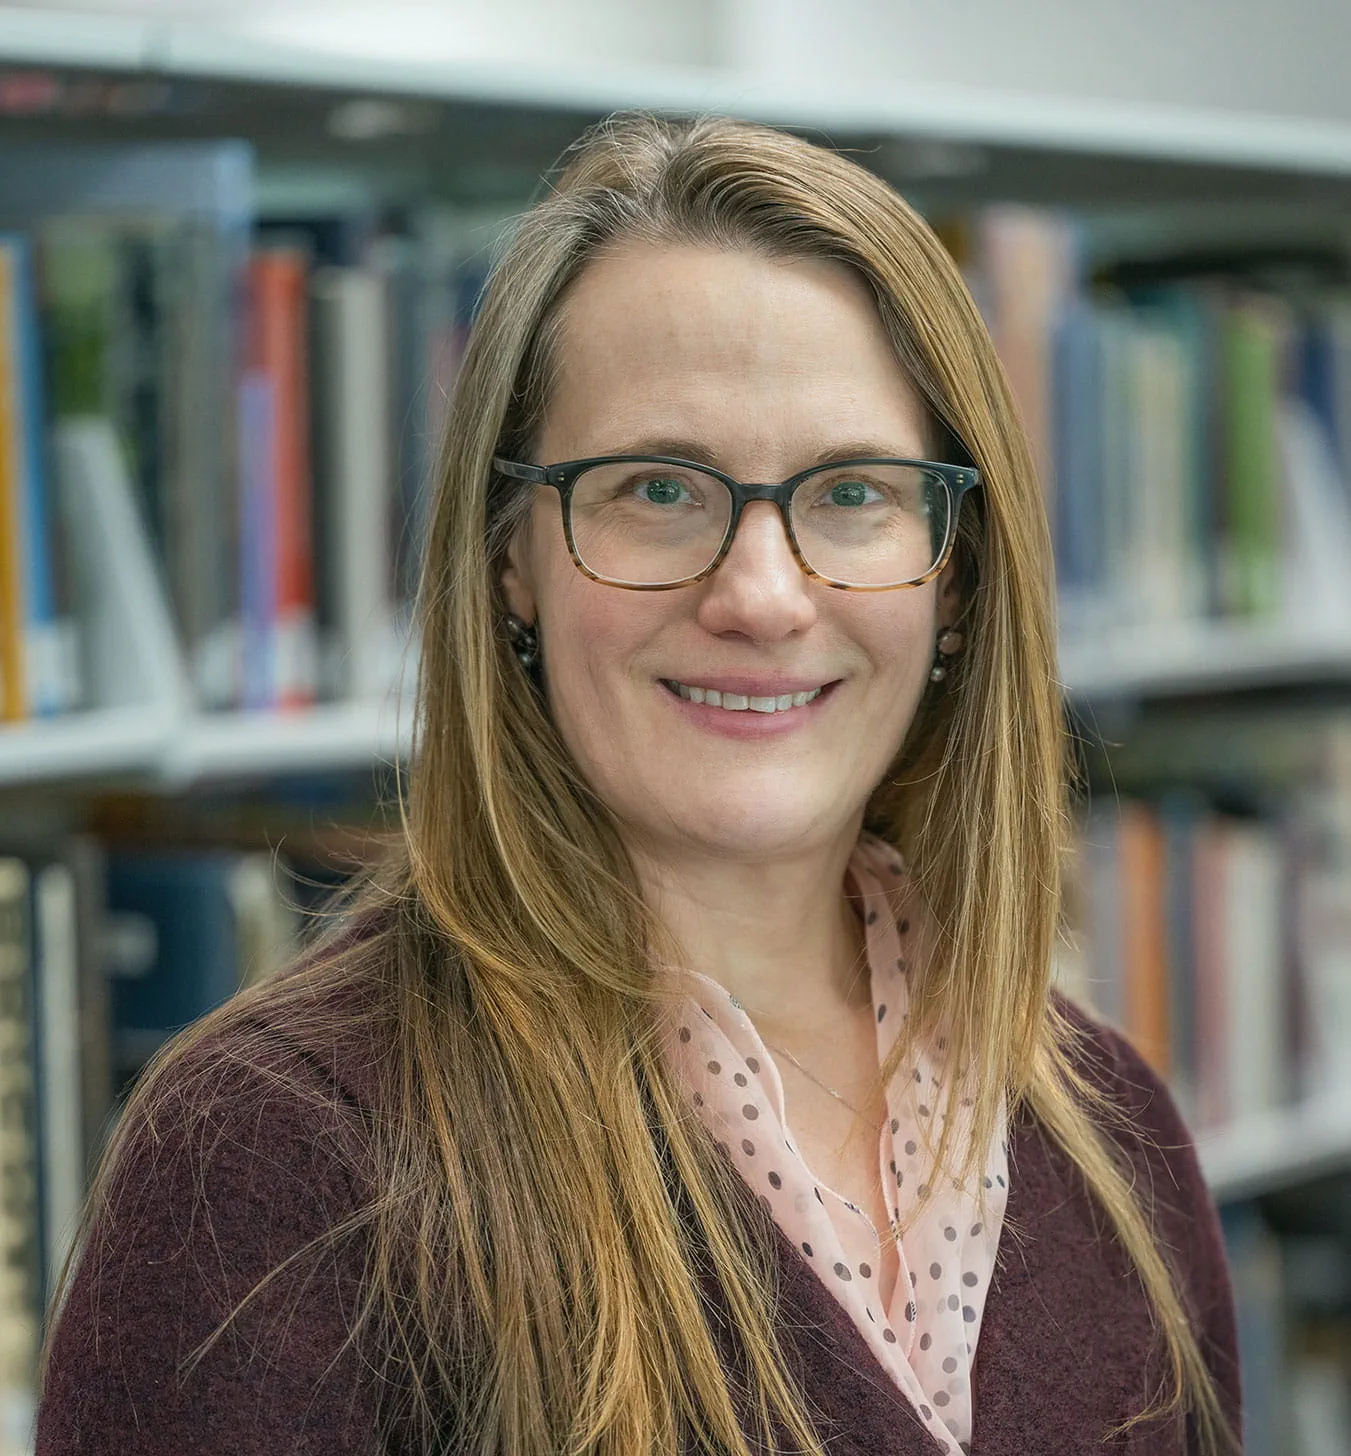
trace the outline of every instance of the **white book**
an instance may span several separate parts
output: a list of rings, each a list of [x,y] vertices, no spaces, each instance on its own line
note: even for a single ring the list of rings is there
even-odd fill
[[[394,650],[390,594],[391,556],[390,530],[391,492],[386,283],[379,270],[364,267],[318,268],[311,281],[313,382],[317,430],[316,511],[321,514],[319,570],[332,636],[326,647],[325,684],[335,697],[362,698],[383,696],[395,682],[398,664]]]
[[[238,940],[242,987],[267,981],[284,966],[301,944],[302,913],[287,896],[284,888],[285,866],[270,851],[240,854],[230,873],[229,892]]]
[[[1341,624],[1351,632],[1351,499],[1325,428],[1304,399],[1289,398],[1282,401],[1277,422],[1285,501],[1284,615],[1295,631],[1303,630],[1308,623]]]
[[[1294,1425],[1294,1456],[1344,1456],[1351,1447],[1351,1395],[1345,1371],[1337,1360],[1327,1357],[1305,1356],[1292,1363],[1290,1408]]]
[[[73,563],[82,638],[86,648],[86,678],[90,706],[157,706],[176,716],[189,709],[192,693],[170,610],[161,570],[142,528],[121,445],[111,422],[98,416],[58,421],[53,432],[53,453],[59,500]]]
[[[1282,856],[1275,832],[1265,825],[1234,822],[1226,828],[1224,916],[1224,937],[1227,965],[1228,1058],[1231,1115],[1237,1120],[1277,1107],[1282,1100],[1287,1023],[1283,1007]]]
[[[35,1364],[39,1341],[37,1165],[33,1134],[34,1103],[29,950],[31,940],[28,909],[30,878],[27,864],[18,858],[1,858],[0,863],[0,1456],[17,1456],[28,1449],[33,1418]]]
[[[76,1227],[84,1194],[83,1100],[82,1090],[78,923],[75,878],[69,866],[58,862],[37,869],[34,900],[35,920],[38,1055],[44,1249],[43,1256],[49,1280],[55,1280]]]

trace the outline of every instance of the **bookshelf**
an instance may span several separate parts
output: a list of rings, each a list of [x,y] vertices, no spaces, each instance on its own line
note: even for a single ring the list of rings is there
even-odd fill
[[[547,67],[529,63],[513,67],[387,59],[268,40],[247,26],[164,16],[82,15],[0,5],[0,61],[310,89],[317,93],[431,97],[488,108],[597,115],[628,106],[721,111],[782,125],[907,138],[934,137],[1026,151],[1050,167],[1057,154],[1102,154],[1135,163],[1168,162],[1191,168],[1237,169],[1328,181],[1351,177],[1351,128],[1323,122],[1154,105],[1046,99],[910,81],[891,93],[876,88],[865,94],[824,77],[810,90],[718,67],[596,66]]]
[[[1060,654],[1061,675],[1069,698],[1087,706],[1106,701],[1157,699],[1178,695],[1225,693],[1272,686],[1301,687],[1351,681],[1351,623],[1334,620],[1297,625],[1278,623],[1256,625],[1222,622],[1178,624],[1162,631],[1142,627],[1106,634],[1092,642],[1071,640],[1062,642]]]
[[[411,695],[396,692],[381,700],[321,704],[301,712],[198,712],[187,706],[126,705],[66,715],[47,722],[0,726],[0,786],[45,783],[54,788],[109,778],[155,791],[181,791],[198,784],[260,778],[303,771],[358,770],[368,765],[407,759],[414,707]],[[1218,622],[1165,635],[1138,629],[1096,645],[1063,643],[1059,663],[1068,699],[1083,712],[1107,711],[1180,696],[1209,695],[1275,687],[1298,688],[1351,682],[1351,631],[1296,632],[1278,626],[1259,631]]]
[[[1351,1162],[1351,1095],[1321,1097],[1297,1108],[1278,1110],[1243,1119],[1230,1127],[1198,1137],[1198,1150],[1203,1171],[1218,1201],[1229,1203],[1293,1188],[1321,1176],[1344,1170]]]

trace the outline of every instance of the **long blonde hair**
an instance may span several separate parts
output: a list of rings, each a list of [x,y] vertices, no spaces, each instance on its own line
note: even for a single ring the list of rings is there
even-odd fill
[[[718,119],[676,123],[639,114],[611,119],[584,136],[544,199],[524,216],[484,295],[449,417],[417,609],[421,640],[416,737],[402,826],[334,929],[301,969],[243,994],[176,1042],[147,1069],[90,1194],[87,1219],[107,1190],[122,1140],[163,1114],[165,1075],[210,1031],[321,1002],[323,988],[362,984],[388,1072],[389,1103],[369,1119],[375,1198],[333,1236],[366,1240],[366,1300],[352,1333],[380,1330],[383,1353],[413,1372],[400,1410],[433,1449],[445,1410],[474,1450],[668,1454],[690,1435],[700,1447],[749,1455],[725,1368],[700,1301],[700,1268],[717,1282],[744,1359],[743,1412],[762,1446],[822,1452],[822,1437],[785,1367],[775,1336],[773,1266],[763,1213],[693,1119],[660,1054],[661,993],[650,970],[659,937],[609,815],[575,767],[503,633],[498,573],[530,492],[493,474],[494,453],[529,460],[557,361],[559,311],[570,284],[600,251],[631,239],[750,249],[775,257],[836,259],[868,282],[903,369],[927,404],[937,443],[979,467],[985,485],[963,517],[957,550],[968,647],[958,672],[925,699],[898,757],[869,805],[868,822],[906,855],[937,928],[932,956],[912,967],[910,1028],[881,1074],[886,1079],[914,1041],[943,1033],[978,1085],[969,1155],[949,1172],[967,1178],[995,1129],[1001,1101],[1030,1111],[1076,1166],[1134,1267],[1151,1305],[1172,1383],[1130,1422],[1188,1410],[1210,1456],[1230,1448],[1230,1432],[1171,1271],[1105,1128],[1117,1114],[1074,1068],[1074,1030],[1048,993],[1067,825],[1067,754],[1057,678],[1047,531],[1035,469],[989,337],[954,264],[923,220],[883,182],[842,156],[770,129]]]

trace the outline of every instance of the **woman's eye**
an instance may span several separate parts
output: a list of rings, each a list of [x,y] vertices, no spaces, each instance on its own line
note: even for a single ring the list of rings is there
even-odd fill
[[[882,499],[881,495],[874,486],[859,480],[841,480],[829,487],[826,496],[827,504],[843,507],[859,507]]]
[[[659,505],[674,505],[689,497],[689,493],[684,483],[678,479],[668,478],[653,478],[638,482],[634,488],[635,495],[643,502]]]

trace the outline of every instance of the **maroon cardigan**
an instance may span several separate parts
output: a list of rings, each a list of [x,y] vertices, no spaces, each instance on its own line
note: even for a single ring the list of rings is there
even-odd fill
[[[222,1062],[220,1042],[205,1042],[190,1057],[198,1078],[176,1073],[191,1104],[209,1114],[191,1137],[139,1135],[128,1147],[113,1202],[98,1219],[57,1323],[37,1424],[37,1456],[281,1456],[374,1456],[418,1449],[386,1414],[380,1381],[351,1349],[334,1363],[359,1286],[360,1250],[338,1258],[307,1285],[299,1313],[291,1314],[294,1289],[253,1302],[241,1322],[184,1378],[175,1376],[177,1363],[216,1327],[226,1309],[284,1257],[357,1205],[362,1195],[361,1112],[374,1097],[370,1047],[337,1047],[321,1037],[306,1024],[272,1028],[269,1040],[287,1083]],[[1010,1129],[1011,1190],[996,1272],[987,1300],[973,1374],[974,1456],[1085,1456],[1105,1450],[1155,1456],[1197,1449],[1177,1420],[1148,1423],[1104,1446],[1103,1431],[1141,1408],[1158,1368],[1146,1301],[1117,1249],[1109,1245],[1072,1169],[1025,1112]],[[1235,1424],[1239,1403],[1235,1318],[1219,1224],[1186,1130],[1165,1088],[1123,1039],[1074,1012],[1087,1033],[1082,1064],[1096,1082],[1135,1114],[1145,1139],[1123,1141],[1142,1190],[1153,1193],[1161,1236],[1180,1270],[1208,1360]],[[779,1234],[782,1343],[836,1456],[936,1456],[938,1448],[812,1266]],[[321,1094],[339,1089],[348,1117],[290,1090],[300,1077]]]

